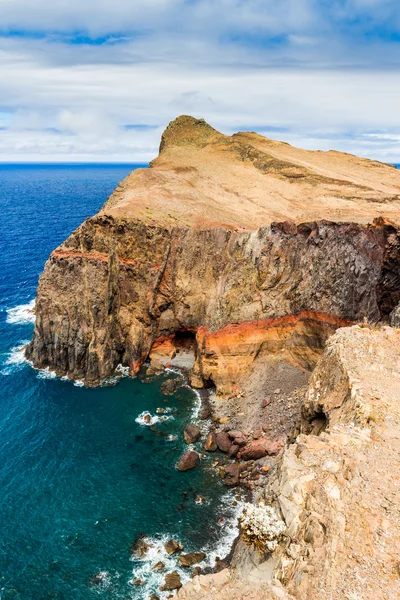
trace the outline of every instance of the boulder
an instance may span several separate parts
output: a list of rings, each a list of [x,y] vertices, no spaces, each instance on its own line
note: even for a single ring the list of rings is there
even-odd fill
[[[228,456],[232,458],[235,457],[239,450],[239,445],[233,444],[232,444],[228,452]]]
[[[162,383],[160,387],[162,393],[166,395],[173,395],[181,384],[181,382],[177,379],[168,379]]]
[[[201,435],[201,432],[198,426],[193,423],[189,423],[186,427],[184,431],[184,438],[186,443],[188,444],[192,444],[198,441]]]
[[[201,562],[206,558],[206,554],[202,552],[197,552],[199,553],[193,553],[183,554],[179,556],[179,561],[181,565],[185,567],[189,567]]]
[[[216,436],[215,432],[210,432],[207,437],[204,445],[204,449],[207,451],[212,452],[216,451],[218,447],[217,445]]]
[[[180,589],[182,586],[180,575],[176,572],[171,572],[166,575],[164,581],[164,585],[160,587],[160,591],[172,591]]]
[[[186,471],[192,469],[198,465],[200,461],[199,453],[192,451],[187,451],[181,458],[178,463],[177,468],[180,471]]]
[[[233,440],[236,438],[240,438],[243,437],[243,432],[238,430],[230,430],[229,432],[228,430],[228,435],[232,441]]]
[[[161,571],[165,569],[165,563],[164,563],[161,561],[157,562],[152,568],[153,571]]]
[[[216,435],[216,440],[217,446],[219,450],[225,453],[228,453],[229,449],[232,444],[231,440],[229,436],[226,432],[221,432],[217,434]]]
[[[238,463],[233,463],[226,466],[224,470],[224,484],[228,487],[235,487],[239,485],[240,477],[240,471]]]
[[[249,445],[243,448],[240,452],[240,458],[243,460],[256,460],[264,457],[268,455],[274,455],[278,454],[282,447],[281,443],[278,441],[270,440],[267,438],[262,438],[257,440],[252,441]]]
[[[164,543],[164,547],[168,555],[172,555],[176,553],[181,550],[182,550],[182,545],[174,539],[170,539],[170,540]]]
[[[143,533],[141,533],[132,544],[130,550],[131,555],[139,558],[143,558],[147,553],[150,548],[150,544],[146,541],[145,536]]]

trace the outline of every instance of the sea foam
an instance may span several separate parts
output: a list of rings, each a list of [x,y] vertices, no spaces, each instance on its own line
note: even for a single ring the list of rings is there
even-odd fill
[[[35,305],[35,298],[28,303],[16,306],[7,310],[7,317],[6,321],[10,324],[31,324],[35,322],[35,311],[34,313]]]
[[[175,418],[171,415],[150,415],[152,414],[144,410],[135,420],[139,425],[144,426],[151,426],[157,423],[164,422]]]

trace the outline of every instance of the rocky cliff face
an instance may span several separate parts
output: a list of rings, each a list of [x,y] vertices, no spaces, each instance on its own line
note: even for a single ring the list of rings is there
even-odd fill
[[[378,217],[371,225],[342,221],[343,214],[358,218],[361,205],[367,214],[373,205],[375,216],[385,210],[393,217],[400,212],[400,202],[394,191],[400,188],[400,175],[391,167],[339,154],[305,152],[254,134],[240,134],[227,138],[203,122],[184,116],[170,125],[163,137],[160,155],[150,169],[135,171],[119,187],[97,216],[88,220],[51,254],[39,283],[34,337],[26,352],[36,367],[49,367],[60,374],[82,379],[90,386],[113,374],[118,364],[128,365],[133,375],[146,358],[170,357],[188,337],[192,338],[197,355],[191,383],[200,387],[214,383],[220,395],[230,394],[255,358],[265,353],[279,353],[306,370],[313,367],[328,337],[337,327],[365,319],[376,321],[386,318],[400,300],[400,235],[396,224]],[[287,221],[288,217],[311,216],[314,220],[306,222]],[[339,222],[314,219],[335,214]],[[270,223],[274,215],[285,217],[284,221]]]
[[[193,336],[196,348],[196,363],[192,379],[197,386],[214,383],[221,394],[229,393],[257,355],[261,353],[284,353],[288,359],[308,370],[313,367],[328,336],[339,326],[364,319],[378,321],[393,309],[399,298],[397,287],[398,267],[387,269],[388,256],[400,251],[399,234],[394,226],[378,222],[371,226],[325,222],[303,224],[279,223],[251,232],[240,232],[223,229],[202,230],[152,227],[135,221],[101,215],[88,220],[62,245],[51,256],[39,283],[35,335],[27,353],[37,366],[54,368],[58,373],[84,379],[89,384],[95,384],[112,374],[119,363],[129,365],[133,374],[147,356],[172,355],[185,336]]]

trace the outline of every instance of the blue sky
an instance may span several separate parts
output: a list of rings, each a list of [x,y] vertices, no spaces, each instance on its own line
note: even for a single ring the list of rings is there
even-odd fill
[[[338,149],[387,161],[400,162],[400,6],[397,0],[116,0],[0,0],[0,161],[116,161],[139,162],[151,160],[157,153],[160,135],[169,121],[183,113],[205,118],[210,124],[226,133],[242,130],[255,130],[268,136],[311,149]]]

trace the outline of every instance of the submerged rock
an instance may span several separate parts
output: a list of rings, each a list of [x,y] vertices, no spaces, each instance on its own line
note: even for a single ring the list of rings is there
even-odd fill
[[[177,379],[168,379],[162,383],[160,387],[162,393],[166,395],[173,395],[176,391],[181,385],[181,382]]]
[[[198,441],[201,435],[201,432],[198,426],[193,423],[189,423],[186,427],[184,431],[184,438],[186,443],[188,444],[192,444]]]
[[[107,571],[101,571],[89,578],[89,585],[94,586],[98,586],[102,585],[108,581],[108,579],[109,575]]]
[[[149,550],[151,546],[146,539],[144,534],[141,533],[132,544],[130,550],[131,555],[139,558],[143,558]]]
[[[177,468],[180,471],[186,471],[195,468],[199,464],[200,460],[199,454],[194,451],[187,451],[181,458],[178,463]]]

